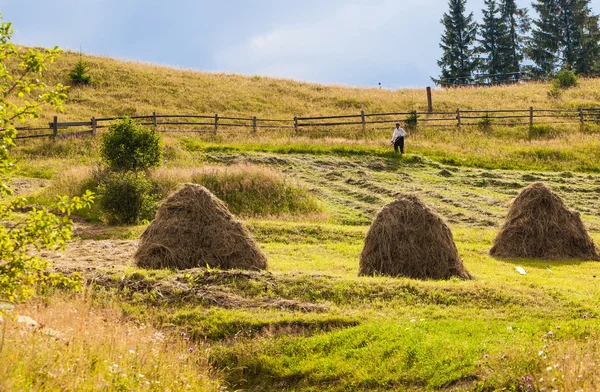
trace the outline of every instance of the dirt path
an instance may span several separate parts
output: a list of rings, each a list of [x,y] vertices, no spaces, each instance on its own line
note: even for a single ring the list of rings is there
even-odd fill
[[[122,271],[133,264],[133,256],[137,248],[138,240],[74,240],[69,242],[64,253],[56,251],[48,251],[40,252],[40,256],[50,261],[55,269],[75,271],[89,271],[99,269],[111,271]]]

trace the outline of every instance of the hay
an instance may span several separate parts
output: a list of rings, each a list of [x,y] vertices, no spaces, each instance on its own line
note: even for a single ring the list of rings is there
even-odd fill
[[[465,268],[460,258],[450,230],[443,220],[439,216],[420,201],[418,197],[411,195],[403,195],[393,202],[385,206],[377,215],[365,239],[365,244],[360,256],[360,264],[359,275],[377,275],[402,276],[419,279],[447,279],[454,276],[470,280],[471,276]]]
[[[539,181],[524,188],[512,203],[505,222],[495,239],[494,244],[490,251],[490,255],[500,257],[519,257],[549,259],[560,259],[571,258],[587,260],[592,259],[598,259],[598,253],[582,222],[578,212],[568,210],[558,196],[547,186]]]
[[[146,268],[164,268],[185,269],[210,266],[225,269],[242,269],[257,270],[266,269],[266,258],[250,234],[241,222],[237,221],[228,210],[226,205],[205,188],[195,184],[186,184],[160,206],[155,218],[142,235],[138,249],[134,256],[137,265]]]

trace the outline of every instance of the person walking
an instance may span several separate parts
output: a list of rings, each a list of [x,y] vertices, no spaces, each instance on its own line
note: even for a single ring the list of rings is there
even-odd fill
[[[400,123],[396,123],[396,127],[393,132],[392,137],[391,143],[392,145],[393,143],[395,152],[398,153],[398,150],[400,150],[400,154],[404,154],[404,138],[407,134],[405,130],[404,129],[400,127]]]

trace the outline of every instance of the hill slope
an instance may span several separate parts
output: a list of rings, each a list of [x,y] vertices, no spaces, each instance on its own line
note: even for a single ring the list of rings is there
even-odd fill
[[[66,106],[68,112],[60,118],[79,119],[103,116],[149,114],[154,111],[165,114],[192,114],[255,115],[260,117],[289,119],[296,115],[329,115],[365,112],[371,113],[415,110],[424,111],[427,107],[425,89],[407,89],[392,91],[384,89],[331,86],[257,76],[249,77],[231,74],[213,73],[177,69],[140,62],[122,61],[104,57],[83,55],[82,59],[88,63],[95,82],[92,87],[73,87],[70,92],[70,99]],[[600,80],[582,80],[578,87],[566,91],[557,98],[551,98],[548,94],[550,87],[548,83],[531,83],[518,85],[481,88],[441,89],[433,91],[434,111],[451,111],[457,109],[526,109],[532,106],[536,108],[571,108],[600,106]],[[79,53],[65,52],[58,61],[49,68],[49,82],[70,84],[68,74],[80,57]]]

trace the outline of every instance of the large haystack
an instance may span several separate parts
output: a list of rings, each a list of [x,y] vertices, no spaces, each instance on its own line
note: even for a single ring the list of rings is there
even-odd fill
[[[404,195],[384,207],[377,215],[365,239],[364,247],[361,253],[359,275],[377,275],[402,276],[419,279],[447,279],[455,276],[466,279],[471,279],[460,258],[450,230],[443,220],[416,197],[412,195]]]
[[[574,258],[587,260],[592,259],[598,259],[598,253],[582,222],[578,212],[568,210],[558,196],[547,186],[538,181],[524,188],[512,203],[505,222],[494,242],[489,254],[499,257],[520,257],[550,259],[557,259]]]
[[[142,235],[138,249],[134,257],[138,266],[149,268],[171,268],[184,269],[209,266],[225,269],[235,268],[257,270],[266,268],[266,258],[248,231],[228,210],[225,204],[204,187],[194,184],[185,184],[181,189],[167,199],[160,207],[153,221]]]

